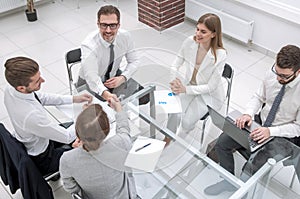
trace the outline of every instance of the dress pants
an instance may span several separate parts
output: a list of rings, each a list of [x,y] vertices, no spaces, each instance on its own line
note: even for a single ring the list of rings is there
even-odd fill
[[[67,149],[65,148],[61,148],[61,147],[63,144],[53,141],[50,140],[47,148],[46,151],[45,151],[37,156],[30,156],[33,161],[37,167],[40,171],[42,175],[45,175],[53,173],[59,170],[59,166],[60,158],[64,152],[71,149],[72,148]]]
[[[180,135],[184,135],[188,133],[193,130],[196,124],[208,111],[206,104],[203,99],[201,95],[190,95],[182,94],[180,97],[181,104],[182,108],[182,113],[176,113],[168,114],[167,128],[173,132],[174,133],[176,133],[181,118],[181,126],[177,133]]]
[[[291,138],[292,139],[279,137],[274,139],[263,146],[253,153],[252,152],[249,159],[243,168],[241,178],[245,181],[250,177],[257,171],[266,163],[269,158],[274,158],[277,162],[289,156],[295,156],[295,154],[299,154],[299,148],[292,143],[298,144],[299,139]],[[243,147],[229,136],[223,132],[219,137],[215,147],[216,152],[219,159],[220,165],[234,175],[234,165],[233,152],[236,150],[243,149]],[[299,164],[294,166],[299,167]]]
[[[216,153],[219,160],[221,166],[234,175],[234,164],[233,151],[235,150],[242,149],[243,147],[229,136],[227,134],[223,133],[219,136],[219,137],[215,146]]]

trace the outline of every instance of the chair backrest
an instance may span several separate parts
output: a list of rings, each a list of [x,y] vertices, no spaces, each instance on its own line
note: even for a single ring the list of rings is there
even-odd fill
[[[81,62],[81,50],[80,48],[76,48],[78,49],[71,50],[67,52],[65,56],[65,60],[67,68],[68,76],[69,80],[70,94],[72,94],[73,86],[74,82],[73,75],[72,67],[77,64]]]
[[[6,176],[8,180],[8,184],[10,187],[12,194],[20,187],[24,199],[33,199],[37,198],[54,199],[53,195],[52,190],[34,163],[29,156],[23,144],[13,137],[1,122],[0,125],[0,143],[2,152],[5,158],[0,161],[4,161],[1,165],[5,171]]]
[[[226,108],[226,115],[228,114],[230,98],[232,83],[234,72],[233,68],[227,63],[224,66],[223,72],[222,73],[222,77],[224,77],[227,83],[227,88],[226,97],[227,101]],[[207,119],[208,121],[209,112],[208,112],[199,120],[202,120],[203,121],[202,126],[202,130],[200,142],[201,146],[202,146],[204,139],[204,133],[206,125]]]
[[[222,77],[224,77],[226,79],[227,83],[227,91],[226,96],[227,102],[226,111],[226,115],[228,114],[230,99],[232,83],[233,79],[234,71],[232,67],[227,63],[224,66],[224,71],[223,69]]]

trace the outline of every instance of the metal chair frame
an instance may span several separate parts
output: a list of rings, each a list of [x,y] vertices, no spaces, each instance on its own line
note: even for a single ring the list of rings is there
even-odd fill
[[[231,90],[234,73],[234,71],[230,64],[226,63],[224,66],[223,72],[222,73],[222,77],[225,78],[225,79],[227,83],[227,88],[226,97],[227,101],[226,112],[226,116],[228,113],[230,100]],[[208,112],[199,120],[203,121],[202,126],[201,138],[200,143],[202,147],[204,139],[204,135],[206,124],[206,123],[208,120],[209,113]]]
[[[81,49],[79,48],[75,49],[74,49],[67,52],[65,56],[65,60],[67,68],[69,82],[70,94],[72,95],[73,88],[74,84],[74,81],[72,73],[72,67],[77,64],[81,62]]]

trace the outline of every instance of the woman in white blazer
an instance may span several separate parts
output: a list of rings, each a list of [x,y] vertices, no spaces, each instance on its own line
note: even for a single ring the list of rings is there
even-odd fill
[[[207,104],[217,110],[221,109],[222,105],[225,100],[225,93],[224,88],[222,85],[222,73],[227,56],[225,49],[223,47],[222,38],[221,23],[219,17],[214,14],[209,13],[200,17],[197,23],[195,35],[189,37],[184,41],[173,66],[178,71],[183,66],[185,71],[182,79],[177,77],[169,83],[172,91],[180,96],[182,108],[181,121],[181,125],[178,133],[185,135],[189,132],[194,129],[196,122],[204,116],[207,112]],[[180,117],[180,114],[169,114],[167,128],[176,133]],[[164,140],[170,142],[169,137]]]

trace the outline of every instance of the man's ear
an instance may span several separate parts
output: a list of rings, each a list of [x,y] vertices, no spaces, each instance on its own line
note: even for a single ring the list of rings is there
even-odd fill
[[[16,90],[22,93],[25,93],[26,91],[26,87],[24,86],[18,86],[17,85]]]

